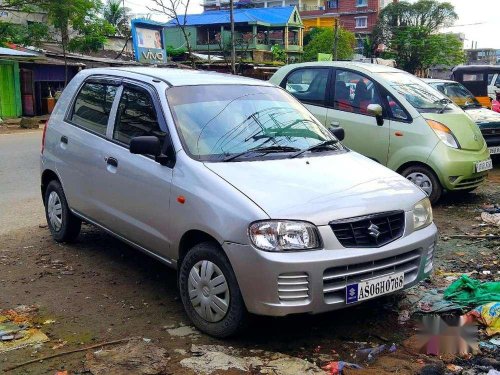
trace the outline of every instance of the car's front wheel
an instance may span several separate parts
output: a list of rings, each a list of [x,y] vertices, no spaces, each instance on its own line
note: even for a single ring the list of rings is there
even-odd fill
[[[70,242],[76,239],[81,229],[81,220],[71,213],[61,184],[58,181],[54,180],[49,183],[45,192],[45,211],[47,222],[53,238],[58,242]]]
[[[420,187],[428,196],[432,204],[436,203],[440,198],[442,194],[443,190],[441,185],[437,177],[431,169],[427,167],[419,165],[411,166],[403,170],[401,174],[416,185]]]
[[[181,298],[186,312],[193,323],[198,329],[215,337],[224,338],[235,334],[243,328],[247,319],[247,313],[235,275],[229,262],[217,244],[209,242],[205,242],[196,245],[190,249],[181,264],[179,274],[179,285]]]

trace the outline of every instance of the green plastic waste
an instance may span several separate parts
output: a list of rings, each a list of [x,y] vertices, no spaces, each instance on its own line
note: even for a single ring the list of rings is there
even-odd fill
[[[475,306],[484,304],[490,302],[496,302],[500,301],[500,281],[490,282],[483,282],[471,278],[466,275],[463,275],[450,285],[444,292],[444,298],[465,306]]]

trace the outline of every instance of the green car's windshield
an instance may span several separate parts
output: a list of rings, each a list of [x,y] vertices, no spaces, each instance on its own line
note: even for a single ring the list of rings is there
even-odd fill
[[[473,94],[465,87],[461,84],[457,82],[430,82],[429,84],[440,92],[450,98],[453,102],[459,106],[464,109],[471,108],[478,108],[482,106],[477,100]]]
[[[440,112],[452,107],[447,104],[451,101],[447,97],[420,79],[410,74],[403,72],[398,72],[396,73],[380,73],[381,76],[402,96],[415,108],[420,112]]]
[[[241,85],[198,85],[173,87],[167,90],[167,99],[183,144],[189,155],[198,160],[207,161],[235,160],[241,157],[261,157],[267,155],[285,154],[284,157],[329,140],[335,140],[334,136],[308,112],[305,108],[286,92],[276,87]],[[341,143],[332,143],[330,150],[343,150]],[[324,147],[316,149],[324,151]]]

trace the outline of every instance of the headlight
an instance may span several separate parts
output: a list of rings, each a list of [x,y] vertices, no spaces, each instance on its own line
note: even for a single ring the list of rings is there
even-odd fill
[[[303,250],[319,248],[321,243],[319,234],[316,226],[307,222],[275,220],[255,222],[249,226],[249,235],[252,242],[257,248],[267,251],[284,251]]]
[[[441,140],[444,143],[448,146],[454,148],[460,148],[460,146],[452,131],[448,127],[441,123],[433,120],[428,119],[427,122],[429,126],[433,129],[436,134]]]
[[[413,216],[414,230],[421,229],[429,225],[433,222],[433,217],[431,204],[428,198],[424,198],[424,199],[420,201],[414,206],[413,211]]]

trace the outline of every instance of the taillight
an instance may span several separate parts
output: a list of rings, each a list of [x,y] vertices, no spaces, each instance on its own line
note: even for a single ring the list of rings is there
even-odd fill
[[[41,153],[43,154],[45,146],[45,141],[46,133],[48,125],[48,120],[47,120],[44,125],[43,131],[42,138]]]

